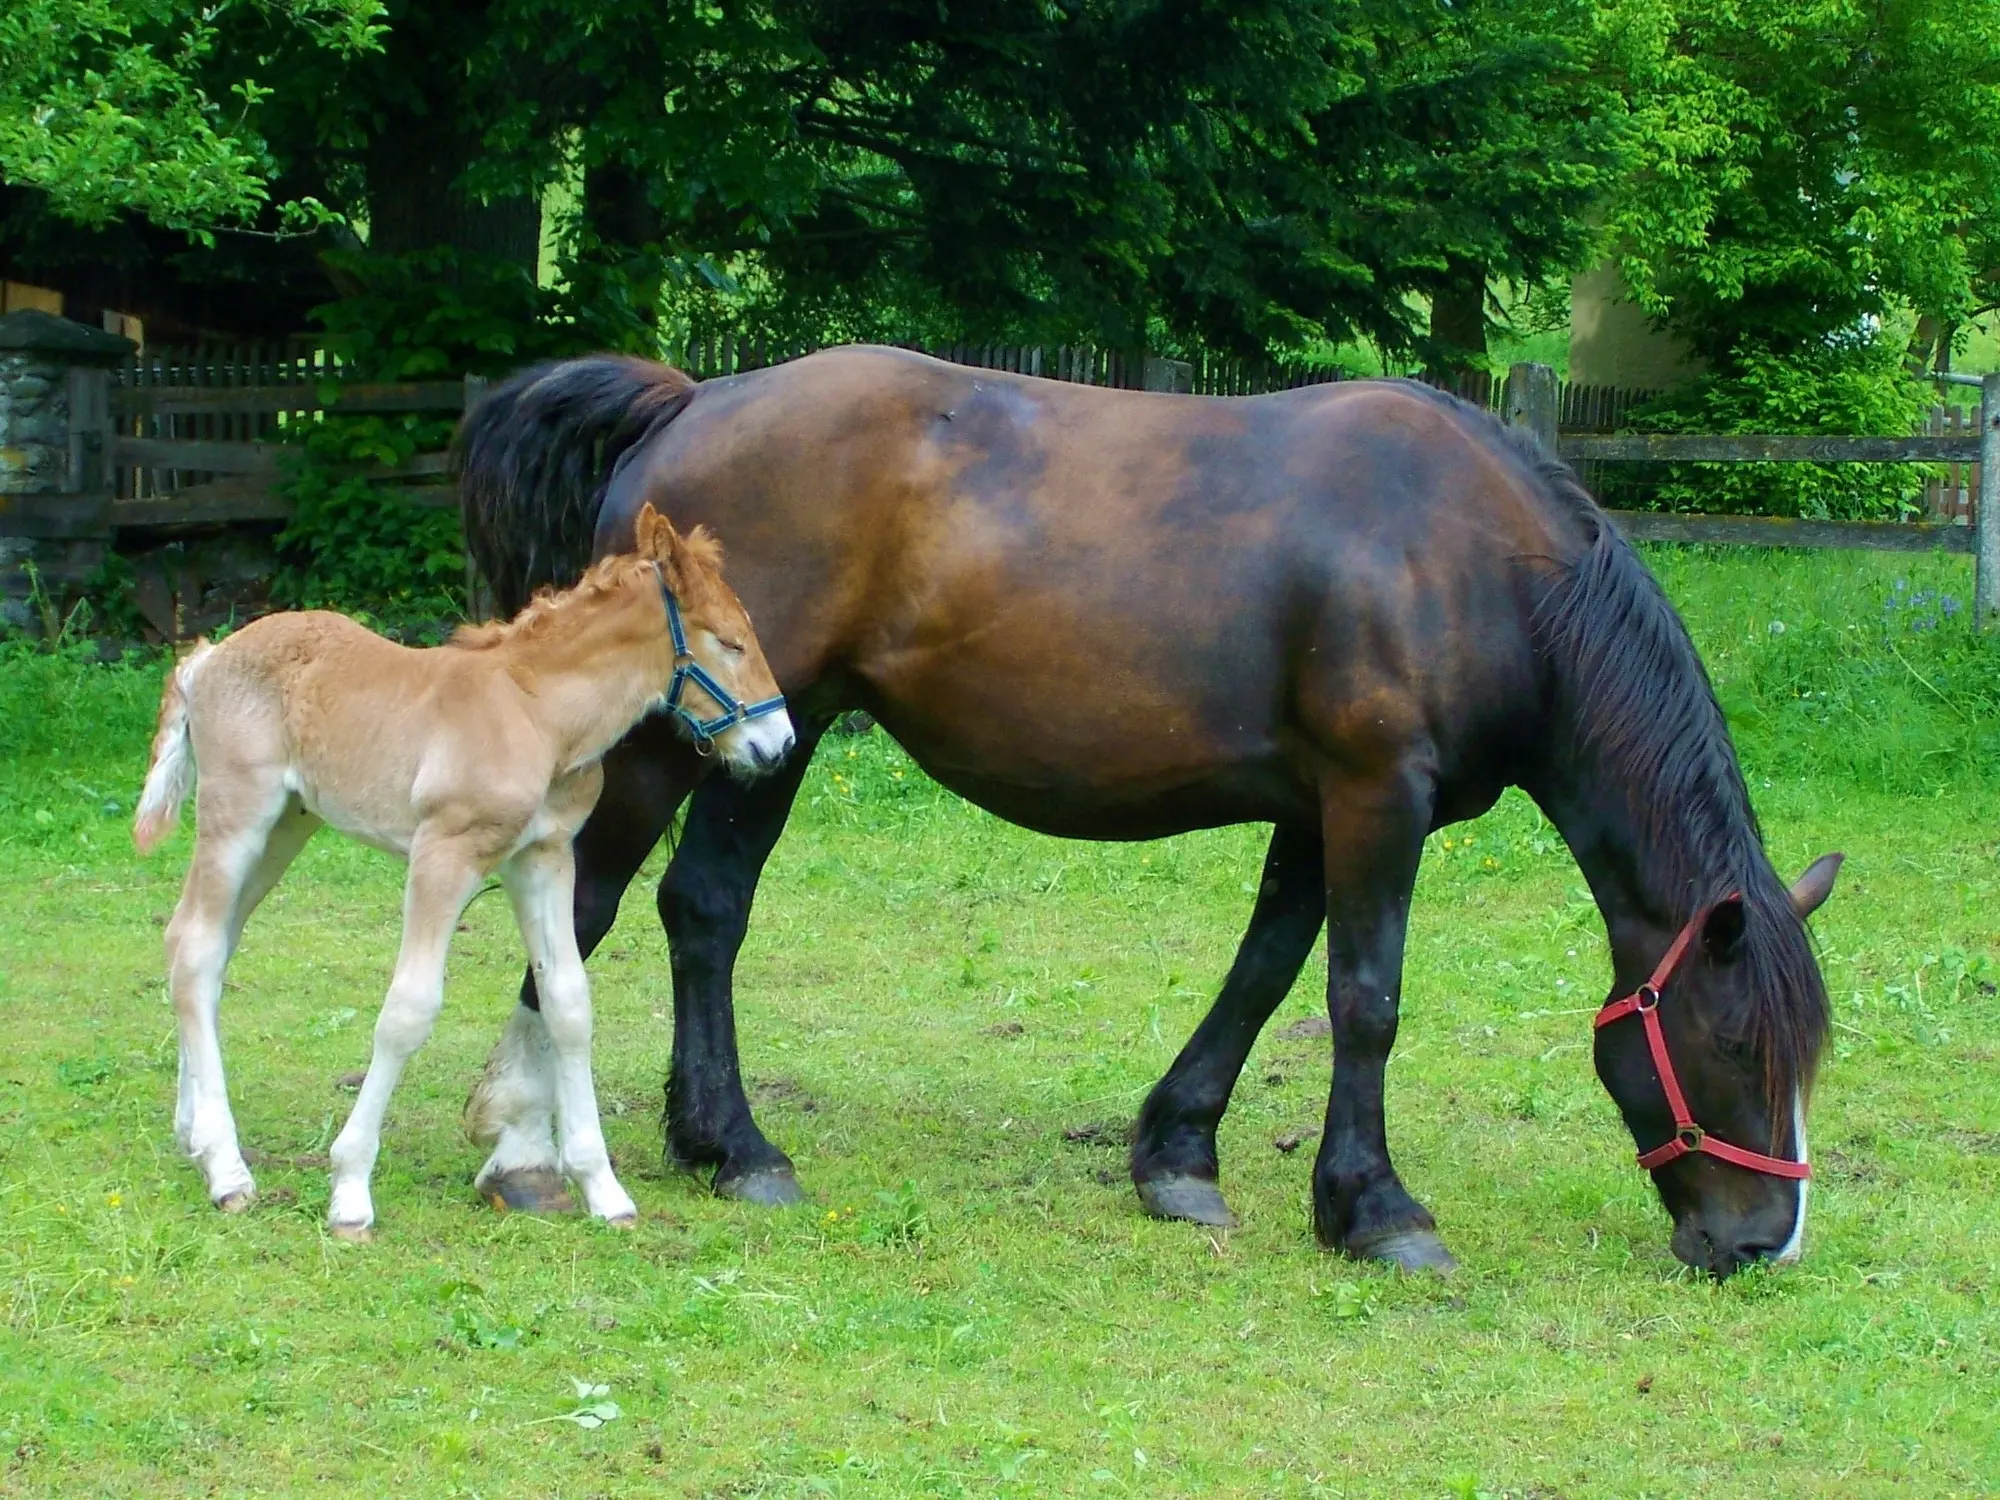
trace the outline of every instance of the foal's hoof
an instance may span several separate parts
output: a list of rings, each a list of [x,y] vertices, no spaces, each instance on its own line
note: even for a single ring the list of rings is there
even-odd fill
[[[372,1226],[367,1224],[352,1224],[328,1223],[328,1231],[335,1238],[351,1244],[371,1244],[374,1238]]]
[[[214,1200],[214,1206],[220,1211],[226,1214],[239,1214],[245,1212],[254,1204],[256,1195],[254,1187],[231,1191]]]
[[[1444,1275],[1456,1270],[1458,1263],[1435,1233],[1422,1229],[1399,1229],[1349,1241],[1344,1248],[1346,1254],[1355,1259],[1389,1261],[1405,1272],[1429,1271]]]
[[[631,1230],[637,1227],[638,1221],[638,1214],[634,1213],[605,1218],[602,1222],[611,1228],[619,1230]]]
[[[785,1169],[760,1169],[732,1177],[717,1177],[711,1189],[716,1196],[735,1199],[765,1207],[785,1207],[803,1203],[806,1197],[792,1170]]]
[[[1138,1181],[1135,1185],[1145,1213],[1157,1218],[1186,1221],[1223,1229],[1235,1228],[1239,1221],[1226,1204],[1214,1180],[1182,1174]]]
[[[550,1168],[498,1172],[477,1186],[491,1207],[500,1212],[518,1212],[539,1215],[557,1215],[575,1212],[575,1204],[562,1174]]]

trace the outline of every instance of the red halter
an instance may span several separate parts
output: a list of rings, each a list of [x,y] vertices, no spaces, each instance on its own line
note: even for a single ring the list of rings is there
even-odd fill
[[[1664,987],[1670,982],[1696,935],[1714,908],[1703,908],[1683,927],[1646,982],[1635,993],[1604,1005],[1593,1022],[1598,1029],[1634,1013],[1640,1015],[1654,1065],[1675,1122],[1675,1135],[1662,1146],[1637,1154],[1640,1167],[1654,1170],[1690,1153],[1704,1153],[1742,1168],[1790,1179],[1808,1179],[1811,1170],[1806,1162],[1784,1160],[1723,1142],[1704,1131],[1693,1119],[1668,1053],[1658,1012]]]

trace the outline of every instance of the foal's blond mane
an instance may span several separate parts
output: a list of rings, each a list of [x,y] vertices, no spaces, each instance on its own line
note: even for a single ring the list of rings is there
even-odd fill
[[[514,618],[459,626],[446,644],[466,650],[488,650],[514,640],[532,639],[573,605],[604,597],[628,585],[641,571],[655,568],[653,560],[630,554],[612,554],[590,566],[574,585],[562,590],[544,586]],[[696,611],[711,588],[720,583],[723,555],[720,543],[703,525],[678,537],[673,556],[679,572],[678,589],[685,606]]]
[[[450,646],[470,650],[485,650],[537,635],[573,605],[601,599],[627,585],[643,569],[650,570],[653,565],[648,560],[629,555],[613,555],[593,564],[577,583],[566,589],[542,588],[513,619],[461,625],[447,642]]]

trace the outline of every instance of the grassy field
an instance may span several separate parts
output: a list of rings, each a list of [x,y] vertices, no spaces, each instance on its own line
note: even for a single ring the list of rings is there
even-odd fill
[[[659,1165],[659,1088],[669,1049],[664,941],[641,895],[594,962],[607,1131],[645,1219],[635,1232],[495,1215],[474,1200],[457,1109],[510,1004],[519,965],[500,899],[476,901],[454,955],[447,1013],[398,1094],[377,1179],[378,1242],[354,1248],[324,1235],[325,1149],[348,1105],[396,940],[397,867],[323,838],[253,923],[224,1005],[232,1089],[263,1197],[244,1218],[216,1216],[170,1137],[175,1052],[158,947],[187,846],[140,865],[125,832],[142,768],[158,671],[0,653],[0,1002],[8,1048],[0,1074],[0,1493],[26,1495],[600,1495],[1945,1496],[2000,1492],[2000,650],[1968,635],[1961,562],[1664,554],[1657,561],[1697,630],[1741,739],[1775,858],[1788,874],[1834,846],[1851,862],[1818,927],[1839,1024],[1812,1124],[1818,1179],[1804,1263],[1718,1286],[1685,1278],[1667,1252],[1667,1223],[1589,1066],[1588,1014],[1607,984],[1600,927],[1558,839],[1523,800],[1433,839],[1420,886],[1389,1119],[1404,1174],[1465,1264],[1454,1279],[1399,1279],[1318,1253],[1308,1233],[1307,1176],[1327,1079],[1326,1043],[1281,1034],[1320,1007],[1317,961],[1263,1038],[1223,1130],[1225,1184],[1246,1223],[1227,1237],[1141,1219],[1123,1171],[1123,1127],[1206,1004],[1246,916],[1263,834],[1246,828],[1127,848],[1065,844],[1020,833],[943,796],[878,735],[830,742],[768,875],[738,979],[745,1059],[767,1130],[794,1154],[813,1203],[778,1215],[717,1201]]]

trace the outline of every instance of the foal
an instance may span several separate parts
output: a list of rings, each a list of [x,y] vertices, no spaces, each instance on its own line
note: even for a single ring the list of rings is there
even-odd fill
[[[743,608],[720,574],[720,549],[700,527],[684,538],[649,505],[637,528],[637,555],[605,558],[568,591],[539,597],[510,623],[463,628],[447,646],[417,651],[385,640],[341,616],[320,611],[267,616],[217,645],[202,644],[169,675],[134,836],[144,854],[168,832],[200,769],[196,843],[185,886],[165,938],[180,1039],[176,1136],[203,1171],[212,1202],[233,1213],[255,1196],[227,1100],[216,1021],[223,976],[249,916],[321,823],[408,859],[403,938],[392,982],[375,1030],[373,1057],[350,1118],[332,1146],[331,1231],[366,1240],[374,1217],[369,1184],[387,1103],[406,1061],[428,1036],[441,1004],[446,950],[465,905],[496,871],[508,893],[536,978],[551,1047],[561,1172],[577,1183],[591,1215],[629,1225],[637,1209],[613,1174],[599,1124],[590,1073],[591,1001],[572,925],[573,839],[602,789],[601,757],[647,712],[666,708],[699,747],[713,746],[732,773],[755,774],[779,764],[795,742],[792,726]]]

